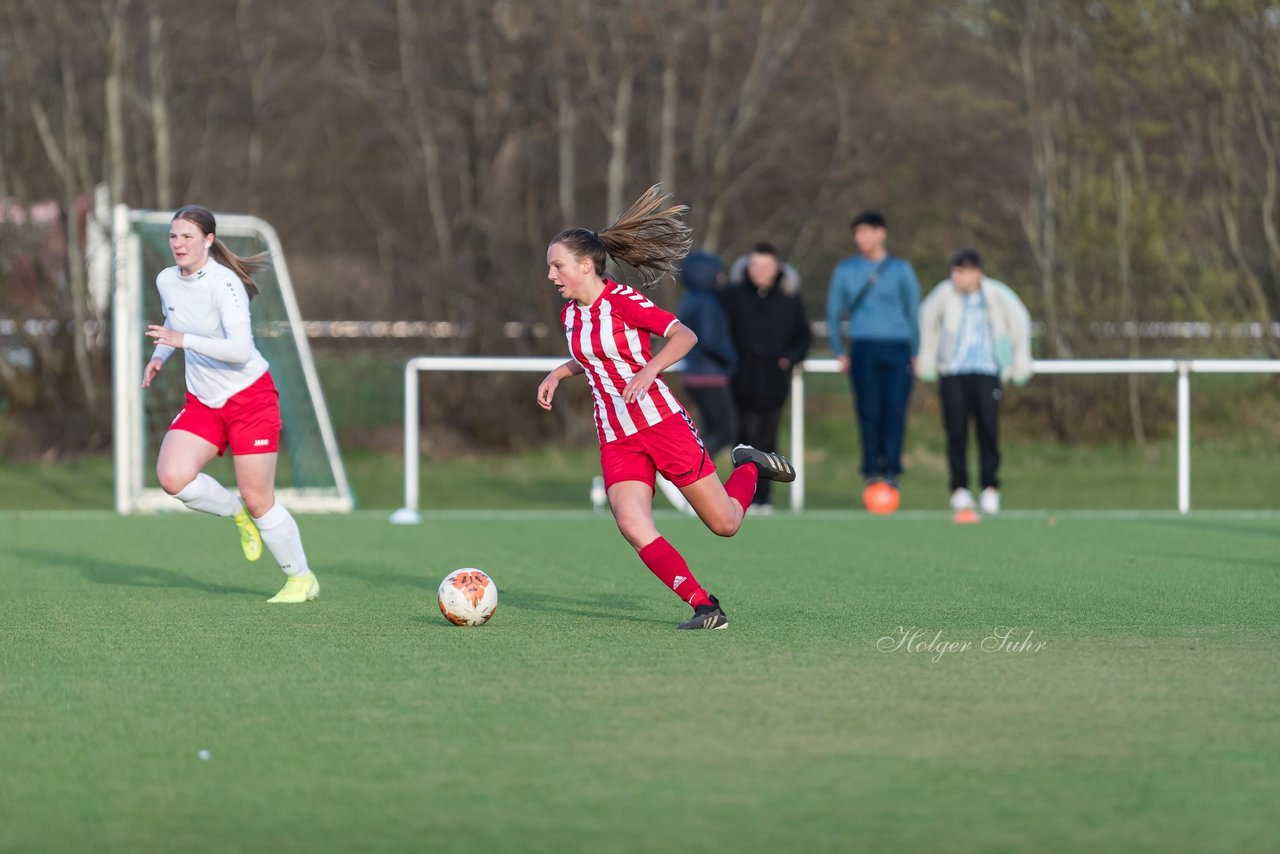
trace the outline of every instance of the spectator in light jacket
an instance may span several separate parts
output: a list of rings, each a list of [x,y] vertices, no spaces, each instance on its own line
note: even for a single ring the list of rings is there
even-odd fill
[[[681,322],[696,334],[698,342],[685,358],[685,368],[681,375],[682,385],[699,409],[702,438],[708,454],[713,457],[735,439],[738,431],[735,407],[730,388],[731,380],[737,369],[738,361],[727,318],[719,298],[719,292],[723,277],[719,256],[696,250],[687,256],[681,264],[680,277],[686,291],[675,313]]]
[[[1000,510],[999,479],[998,413],[1003,381],[1024,384],[1031,376],[1030,317],[1022,302],[1006,284],[984,276],[980,254],[974,249],[963,249],[951,258],[951,276],[937,285],[920,307],[920,348],[916,368],[921,381],[938,380],[950,475],[951,503],[954,511],[973,510],[975,502],[969,487],[967,452],[968,423],[972,419],[976,425],[980,462],[981,511],[994,514]]]

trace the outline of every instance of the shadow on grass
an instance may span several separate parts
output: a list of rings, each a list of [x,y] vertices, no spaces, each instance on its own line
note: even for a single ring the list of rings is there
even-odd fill
[[[308,562],[314,566],[317,575],[332,575],[358,579],[375,586],[399,585],[419,590],[429,590],[434,594],[439,583],[424,575],[420,576],[387,571],[386,565],[362,565],[347,563],[335,564],[331,566],[317,566],[315,560],[311,558]]]
[[[218,595],[250,595],[260,598],[264,593],[264,589],[254,589],[203,582],[171,570],[157,567],[106,561],[87,555],[73,555],[29,549],[8,549],[6,554],[40,565],[61,567],[79,571],[85,579],[98,584],[151,588],[185,588]]]
[[[32,495],[52,497],[57,501],[50,506],[72,508],[94,508],[95,502],[88,497],[101,490],[104,483],[101,478],[94,478],[92,473],[83,472],[72,465],[65,470],[71,477],[64,476],[64,471],[55,471],[51,475],[37,465],[6,467],[4,478],[18,482],[7,484],[6,496],[24,496],[10,508],[8,501],[0,502],[0,508],[18,510],[29,509]],[[107,509],[110,505],[100,504],[99,509]],[[110,488],[109,479],[104,485]]]
[[[1212,567],[1216,565],[1225,564],[1272,570],[1280,568],[1280,561],[1263,558],[1247,558],[1224,555],[1215,555],[1182,551],[1144,550],[1143,555],[1150,557],[1160,557],[1165,558],[1172,562],[1192,562],[1205,567]]]
[[[451,623],[438,613],[434,614],[420,614],[409,618],[410,622],[416,623],[434,630],[450,630],[454,631],[466,628],[486,628],[488,624],[478,627],[463,627],[457,626]]]
[[[625,621],[636,623],[649,623],[661,625],[671,625],[673,621],[639,616],[635,613],[640,607],[634,597],[601,594],[596,596],[573,598],[534,591],[521,591],[506,592],[501,601],[505,606],[521,610],[564,613],[611,622]]]
[[[1280,539],[1280,529],[1272,522],[1252,522],[1245,520],[1202,518],[1193,517],[1189,519],[1150,519],[1149,523],[1165,527],[1177,527],[1185,530],[1189,527],[1193,527],[1234,534],[1242,534],[1274,539]]]
[[[622,621],[668,625],[674,621],[639,616],[635,613],[642,607],[635,597],[602,594],[572,598],[533,590],[508,590],[500,586],[500,607],[539,612],[555,612],[611,622]],[[356,578],[374,585],[400,585],[425,592],[434,600],[439,581],[431,578],[387,571],[383,566],[345,564],[325,569],[324,574]],[[434,615],[413,618],[418,622],[435,623]]]

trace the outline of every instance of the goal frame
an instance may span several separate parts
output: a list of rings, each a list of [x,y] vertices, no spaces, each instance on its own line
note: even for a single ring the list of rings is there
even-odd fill
[[[142,240],[134,230],[135,224],[168,225],[172,211],[133,210],[122,204],[111,210],[113,353],[113,408],[114,501],[116,511],[121,514],[182,509],[185,505],[159,488],[145,486],[146,444],[143,392],[140,381],[144,367],[143,312],[144,289],[149,283],[143,281]],[[267,246],[297,350],[301,369],[314,409],[325,452],[334,477],[335,487],[313,488],[280,487],[275,492],[281,503],[298,512],[351,512],[354,508],[354,501],[302,321],[282,247],[274,227],[253,215],[218,213],[217,218],[220,236],[258,238]]]

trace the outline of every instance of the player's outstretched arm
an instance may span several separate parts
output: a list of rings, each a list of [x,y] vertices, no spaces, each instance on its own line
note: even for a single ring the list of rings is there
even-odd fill
[[[556,388],[561,380],[585,371],[576,360],[570,360],[550,372],[539,385],[537,393],[537,401],[540,407],[549,411],[552,407],[552,403]]]

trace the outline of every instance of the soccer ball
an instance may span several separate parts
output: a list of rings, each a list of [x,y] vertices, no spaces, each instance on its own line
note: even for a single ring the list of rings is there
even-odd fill
[[[480,626],[491,618],[498,604],[498,590],[493,580],[483,571],[473,568],[462,568],[450,573],[442,582],[438,591],[438,605],[445,618],[457,626]]]
[[[863,494],[863,502],[869,512],[878,515],[890,515],[898,509],[900,498],[899,491],[888,483],[879,481],[866,487]]]

